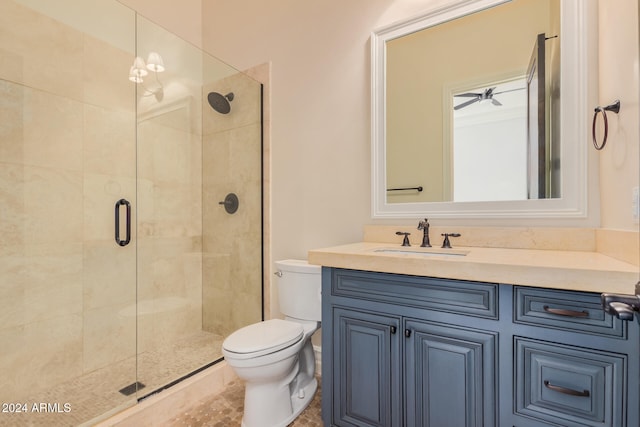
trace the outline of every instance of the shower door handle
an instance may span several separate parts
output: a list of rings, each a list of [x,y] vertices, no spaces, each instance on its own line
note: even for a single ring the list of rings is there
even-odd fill
[[[115,240],[118,245],[124,247],[130,243],[131,233],[131,207],[130,202],[125,199],[121,199],[115,203]],[[120,239],[120,209],[123,204],[126,208],[126,222],[125,226],[126,232],[126,236],[124,240]]]

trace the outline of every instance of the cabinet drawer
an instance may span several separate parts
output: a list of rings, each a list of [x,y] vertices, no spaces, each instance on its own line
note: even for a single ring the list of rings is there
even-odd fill
[[[514,322],[542,326],[614,337],[625,338],[625,333],[624,323],[619,319],[604,312],[600,302],[600,294],[534,288],[516,287],[514,291]]]
[[[348,270],[334,269],[332,280],[332,295],[354,298],[363,298],[367,300],[448,312],[458,314],[497,319],[497,284],[478,282],[454,280],[383,273],[371,273],[354,270]]]
[[[515,337],[516,363],[516,402],[515,407],[518,414],[565,426],[601,426],[620,427],[626,425],[626,417],[623,413],[624,380],[627,363],[626,356],[573,347]]]

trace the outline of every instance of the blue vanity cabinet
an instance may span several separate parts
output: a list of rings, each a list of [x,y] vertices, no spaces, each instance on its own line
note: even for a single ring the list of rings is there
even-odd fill
[[[528,427],[640,427],[640,322],[625,322],[604,312],[600,303],[600,294],[593,293],[351,270],[322,267],[322,378],[323,384],[322,417],[325,426]]]
[[[323,273],[323,331],[323,360],[323,419],[326,426],[491,426],[496,424],[496,355],[498,348],[498,331],[489,329],[497,326],[497,285],[324,268]],[[449,318],[464,321],[455,326],[448,323]]]

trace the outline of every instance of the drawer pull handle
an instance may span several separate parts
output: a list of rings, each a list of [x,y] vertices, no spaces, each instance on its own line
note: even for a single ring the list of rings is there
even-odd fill
[[[581,311],[568,310],[564,309],[560,309],[552,308],[547,305],[543,306],[544,311],[552,314],[570,317],[584,318],[589,316],[589,312],[585,310]]]
[[[390,325],[390,332],[391,334],[395,334],[397,331],[397,327],[392,325],[391,327]]]
[[[551,384],[548,380],[544,380],[544,385],[549,389],[561,393],[573,396],[586,397],[590,397],[590,392],[587,390],[580,391],[567,388]]]

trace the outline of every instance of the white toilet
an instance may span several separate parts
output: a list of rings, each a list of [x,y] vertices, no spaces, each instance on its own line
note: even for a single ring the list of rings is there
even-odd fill
[[[222,350],[225,359],[239,377],[245,381],[245,391],[244,412],[242,427],[284,427],[291,423],[309,404],[317,390],[317,381],[315,377],[315,358],[310,337],[320,327],[321,313],[321,266],[310,265],[304,260],[276,261],[280,310],[285,316],[285,320],[273,319],[250,325],[236,331],[223,341]]]

